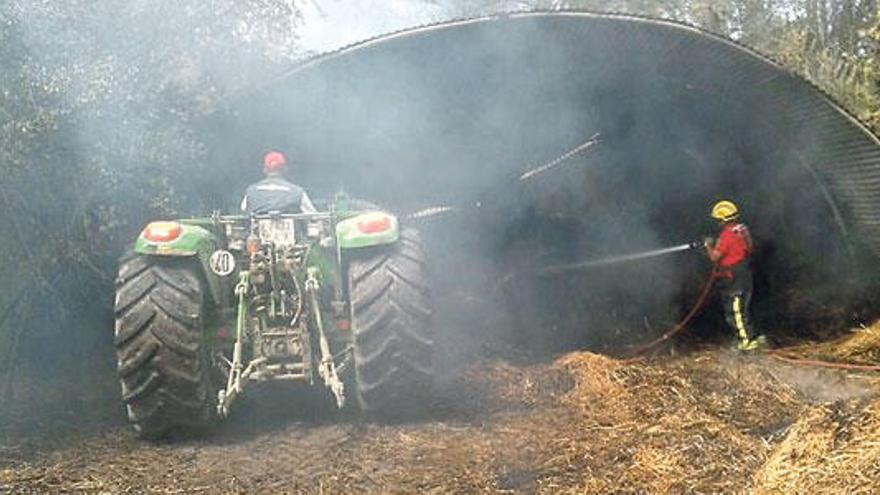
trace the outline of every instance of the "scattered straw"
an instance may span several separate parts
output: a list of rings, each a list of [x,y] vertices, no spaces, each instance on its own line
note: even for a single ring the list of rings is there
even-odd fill
[[[216,438],[180,445],[151,445],[117,432],[72,446],[33,462],[0,467],[0,491],[119,493],[127,492],[404,493],[496,492],[511,493],[870,493],[880,482],[880,402],[869,395],[829,404],[805,393],[804,384],[793,385],[803,370],[781,372],[773,367],[793,368],[766,358],[716,351],[663,360],[625,362],[586,352],[571,353],[549,363],[518,365],[502,360],[483,360],[440,393],[429,417],[398,424],[365,423],[291,424],[273,428],[218,433]]]

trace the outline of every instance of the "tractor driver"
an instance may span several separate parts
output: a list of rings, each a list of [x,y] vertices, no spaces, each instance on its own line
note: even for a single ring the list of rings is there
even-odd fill
[[[271,212],[292,213],[313,213],[317,211],[304,189],[286,180],[282,175],[287,163],[285,155],[277,151],[272,151],[265,154],[263,164],[264,179],[248,187],[241,203],[241,210],[248,214],[263,214]]]
[[[717,242],[707,238],[705,242],[708,257],[715,265],[714,276],[721,291],[726,321],[735,331],[739,339],[738,348],[743,351],[757,350],[766,346],[766,337],[757,336],[751,324],[749,308],[752,294],[753,277],[750,259],[754,248],[751,236],[745,224],[739,221],[739,210],[733,202],[725,200],[715,204],[711,211],[711,217],[719,222],[721,229]]]

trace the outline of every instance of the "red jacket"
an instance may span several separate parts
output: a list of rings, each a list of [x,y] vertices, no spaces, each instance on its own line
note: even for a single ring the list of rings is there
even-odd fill
[[[753,244],[751,236],[748,229],[744,224],[738,223],[730,223],[724,225],[718,240],[715,246],[715,250],[721,253],[721,257],[718,262],[718,268],[717,275],[725,277],[732,278],[732,268],[742,263],[747,263],[753,251]]]

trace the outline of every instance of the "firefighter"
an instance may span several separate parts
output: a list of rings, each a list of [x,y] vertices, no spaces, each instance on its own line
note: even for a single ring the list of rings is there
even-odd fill
[[[749,307],[751,301],[753,286],[753,275],[750,260],[754,248],[752,238],[746,225],[739,220],[739,210],[733,202],[724,200],[714,204],[710,215],[721,224],[721,229],[717,242],[710,238],[704,241],[708,257],[715,264],[714,277],[720,290],[727,323],[734,329],[739,340],[738,348],[743,351],[757,350],[766,347],[766,337],[756,335],[751,323]]]
[[[241,210],[248,214],[263,214],[271,212],[292,213],[313,213],[317,211],[304,189],[286,180],[283,176],[287,161],[283,153],[276,151],[270,151],[264,155],[263,164],[264,179],[248,187],[241,203]]]

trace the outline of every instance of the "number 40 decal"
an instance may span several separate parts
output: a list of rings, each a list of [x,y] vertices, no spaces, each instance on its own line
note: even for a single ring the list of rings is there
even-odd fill
[[[210,256],[209,264],[212,271],[219,276],[229,276],[235,269],[235,258],[231,252],[224,250],[217,250]]]

